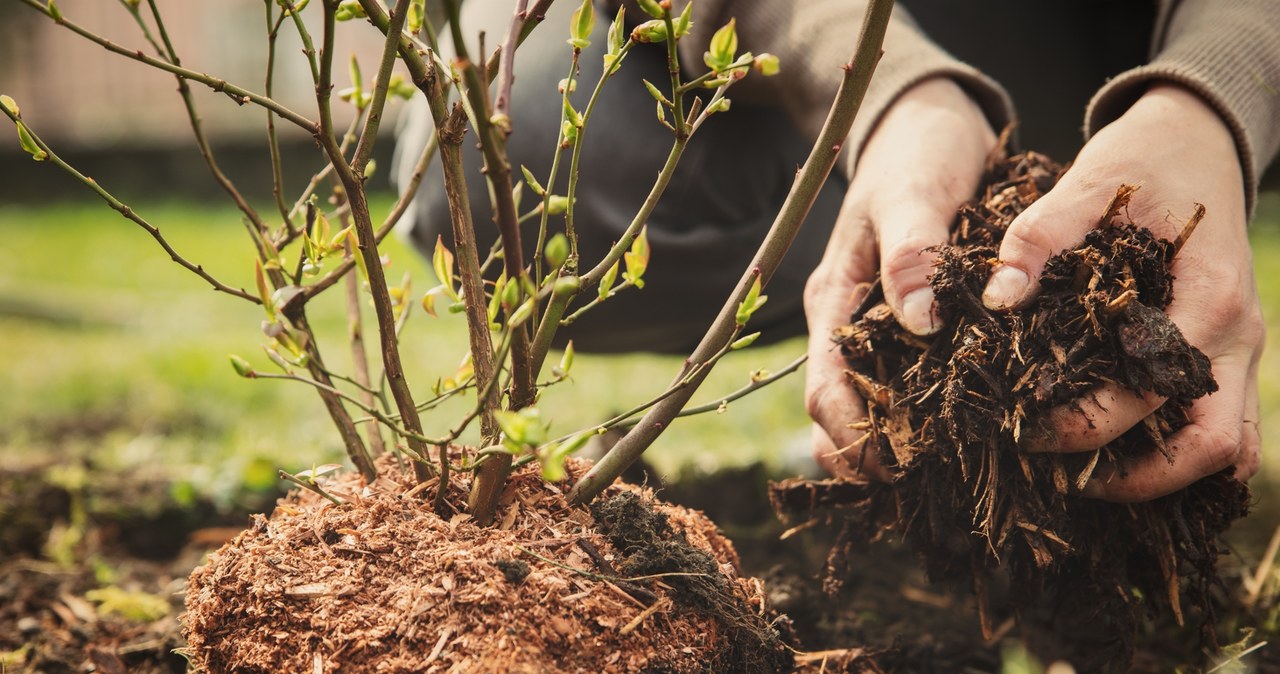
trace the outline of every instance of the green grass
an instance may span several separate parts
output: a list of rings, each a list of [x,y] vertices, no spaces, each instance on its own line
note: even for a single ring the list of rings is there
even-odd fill
[[[261,309],[210,289],[201,280],[171,262],[141,229],[98,204],[0,209],[0,235],[14,254],[0,269],[0,378],[10,389],[0,399],[0,441],[11,455],[40,456],[53,446],[88,452],[107,465],[146,466],[162,462],[200,476],[230,480],[244,471],[260,473],[264,460],[293,470],[341,457],[341,448],[315,395],[299,383],[240,379],[228,364],[227,353],[241,354],[265,372],[275,370],[262,353]],[[784,445],[807,439],[800,374],[732,405],[727,412],[680,420],[654,447],[649,459],[666,472],[692,467],[707,470],[764,457],[773,462]],[[548,388],[540,405],[556,433],[571,432],[654,396],[676,374],[681,359],[643,355],[607,357],[578,354],[571,381]],[[253,260],[238,213],[232,209],[161,203],[134,205],[141,214],[160,227],[176,249],[231,285],[253,288]],[[406,369],[419,397],[425,397],[435,379],[453,372],[465,353],[464,317],[451,313],[433,319],[418,309],[401,339]],[[749,349],[724,360],[695,402],[715,398],[746,383],[752,369],[779,369],[804,350],[801,340],[770,347]],[[310,307],[328,365],[340,371],[350,371],[340,288]],[[424,260],[398,242],[390,243],[388,277],[396,280],[408,271],[417,282],[413,295],[420,297],[431,275]],[[441,433],[455,423],[467,402],[444,407],[424,419],[428,433]]]
[[[241,354],[265,371],[272,369],[261,351],[261,309],[210,290],[199,279],[172,263],[143,231],[97,203],[29,208],[0,208],[0,237],[10,255],[0,270],[0,381],[7,387],[0,399],[0,445],[8,456],[39,457],[56,448],[89,454],[105,465],[175,468],[217,491],[240,480],[270,481],[272,465],[294,470],[341,457],[341,448],[313,392],[291,382],[249,381],[236,376],[226,360],[229,353]],[[707,470],[764,459],[777,466],[785,448],[806,444],[808,422],[803,409],[803,374],[799,373],[762,392],[730,405],[728,411],[678,421],[647,455],[664,473],[689,468]],[[540,405],[557,434],[594,423],[659,392],[679,368],[679,358],[639,355],[616,357],[579,355],[571,381],[547,390]],[[253,263],[237,211],[176,203],[135,204],[139,212],[162,228],[174,247],[228,283],[251,288]],[[1280,198],[1265,199],[1252,233],[1270,344],[1260,371],[1264,435],[1280,418],[1280,274]],[[451,373],[465,353],[464,319],[458,314],[431,318],[417,310],[401,340],[408,376],[421,397],[436,378]],[[752,369],[779,369],[804,349],[801,340],[749,350],[724,360],[695,402],[714,398],[745,384]],[[312,313],[329,366],[347,372],[349,362],[340,292],[312,306]],[[424,261],[396,241],[388,247],[390,279],[409,273],[418,281],[413,295],[419,298],[430,276]],[[424,419],[429,434],[445,431],[463,411],[463,403],[444,407]],[[1280,468],[1263,463],[1270,482],[1280,480]],[[1264,436],[1264,452],[1277,444]]]

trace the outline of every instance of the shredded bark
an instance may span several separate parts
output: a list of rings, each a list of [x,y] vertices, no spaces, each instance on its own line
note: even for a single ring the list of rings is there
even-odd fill
[[[835,591],[853,570],[844,563],[850,548],[889,534],[906,539],[918,551],[931,580],[968,582],[975,592],[984,632],[990,635],[1005,613],[1015,613],[1030,644],[1046,658],[1067,656],[1080,672],[1126,668],[1142,617],[1198,621],[1207,646],[1213,647],[1213,602],[1220,534],[1247,511],[1249,491],[1226,470],[1150,503],[1114,504],[1082,497],[1079,490],[1112,466],[1122,474],[1129,462],[1154,452],[1166,452],[1165,440],[1189,423],[1188,410],[1193,400],[1217,389],[1206,356],[1187,342],[1163,311],[1173,299],[1171,266],[1178,247],[1129,221],[1125,207],[1135,187],[1124,186],[1079,247],[1052,257],[1041,278],[1042,292],[1029,307],[1008,313],[987,311],[980,298],[1008,224],[1055,183],[1062,169],[1042,155],[993,156],[981,197],[960,209],[949,243],[936,249],[939,259],[931,281],[947,329],[928,339],[909,334],[897,324],[877,283],[837,339],[849,365],[849,383],[866,403],[865,438],[852,452],[868,452],[895,476],[889,485],[838,481],[791,481],[775,486],[772,497],[777,509],[798,523],[822,516],[841,523],[841,535],[828,561],[828,590]],[[1136,393],[1152,391],[1170,399],[1142,423],[1097,452],[1033,454],[1020,449],[1032,437],[1052,442],[1048,412],[1082,398],[1109,381]]]
[[[656,577],[637,578],[631,557],[599,532],[588,509],[569,507],[559,487],[542,481],[535,466],[516,472],[504,494],[496,527],[477,527],[465,513],[442,519],[424,501],[412,475],[397,472],[392,462],[383,460],[380,479],[367,485],[353,473],[326,483],[325,488],[347,502],[339,507],[305,490],[284,498],[270,518],[256,517],[252,527],[216,553],[190,577],[184,626],[194,671],[229,672],[663,672],[784,671],[788,668],[740,668],[736,662],[782,662],[761,651],[743,655],[740,625],[713,611],[685,610],[677,579],[714,576],[718,604],[740,607],[762,633],[770,630],[759,582],[737,577],[737,557],[731,545],[702,514],[652,501],[652,493],[635,490],[667,524],[671,539],[680,539],[702,554],[697,568],[667,567]],[[450,503],[465,503],[466,475],[455,478]],[[648,587],[655,602],[640,601],[625,586]],[[584,548],[595,550],[618,569],[602,569]],[[570,472],[579,473],[584,465],[573,461]]]

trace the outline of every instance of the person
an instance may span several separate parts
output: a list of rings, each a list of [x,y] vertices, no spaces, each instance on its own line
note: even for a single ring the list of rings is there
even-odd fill
[[[1085,495],[1116,501],[1150,500],[1232,465],[1241,481],[1255,474],[1261,461],[1257,372],[1265,334],[1246,232],[1260,176],[1280,147],[1280,6],[1272,0],[1167,0],[1151,3],[904,0],[895,8],[880,61],[841,158],[769,290],[770,301],[752,321],[770,339],[808,333],[806,397],[817,461],[837,476],[854,472],[842,449],[859,440],[851,425],[865,415],[830,336],[849,320],[860,285],[880,274],[887,302],[904,328],[924,336],[941,330],[928,281],[935,244],[944,242],[956,208],[974,194],[998,131],[1015,119],[1013,100],[1026,107],[1019,131],[1026,146],[1063,157],[1074,151],[1070,119],[1085,109],[1084,143],[1059,184],[1011,224],[982,300],[994,312],[1020,307],[1035,297],[1037,278],[1048,257],[1081,241],[1121,182],[1141,185],[1128,210],[1133,219],[1172,239],[1198,201],[1208,213],[1173,265],[1176,295],[1168,315],[1211,360],[1220,391],[1194,402],[1190,424],[1170,439],[1171,462],[1158,455],[1088,484]],[[734,16],[741,49],[778,54],[784,73],[774,78],[749,77],[730,91],[734,108],[699,131],[647,228],[653,255],[644,291],[617,296],[570,327],[576,347],[584,350],[685,352],[696,343],[762,238],[824,118],[863,15],[862,0],[797,0],[786,3],[696,0],[693,32],[682,44],[682,64],[696,74],[711,33]],[[670,148],[670,133],[653,119],[653,102],[639,80],[666,81],[664,49],[636,49],[607,88],[583,140],[583,185],[576,208],[584,261],[598,259],[630,221]],[[554,88],[567,71],[567,49],[559,32],[574,4],[561,1],[523,48],[512,103],[516,127],[507,147],[514,164],[547,176],[561,107]],[[1031,451],[1076,452],[1098,448],[1137,423],[1164,401],[1106,385],[1073,405],[1053,410],[1054,439],[1028,443]],[[411,212],[407,235],[425,252],[450,229],[439,176],[428,176]],[[464,25],[498,36],[511,13],[503,0],[483,0],[465,5]],[[402,133],[398,170],[404,176],[431,127],[420,101]],[[488,200],[475,153],[467,158],[476,223],[488,221]],[[598,20],[591,50],[583,54],[580,82],[595,83],[606,23]],[[862,469],[883,479],[884,471],[871,463]]]

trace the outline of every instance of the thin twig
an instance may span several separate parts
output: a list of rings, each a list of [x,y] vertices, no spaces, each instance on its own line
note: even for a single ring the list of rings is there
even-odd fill
[[[736,319],[737,309],[757,279],[766,286],[795,237],[821,187],[832,168],[847,136],[880,56],[885,32],[893,4],[893,0],[871,0],[868,4],[853,56],[844,67],[844,76],[822,130],[770,230],[732,293],[677,378],[689,384],[656,406],[575,484],[569,498],[572,503],[587,503],[610,484],[656,440],[686,404],[711,369],[691,374],[690,370],[709,362],[729,344],[740,329]]]
[[[131,49],[116,44],[64,18],[52,19],[57,23],[110,51],[190,80],[206,85],[215,92],[224,93],[240,104],[253,103],[274,111],[283,118],[310,132],[314,132],[317,124],[289,109],[271,98],[255,93],[216,77],[190,70],[144,54],[141,50]],[[42,14],[47,15],[45,5],[35,0],[19,0]]]

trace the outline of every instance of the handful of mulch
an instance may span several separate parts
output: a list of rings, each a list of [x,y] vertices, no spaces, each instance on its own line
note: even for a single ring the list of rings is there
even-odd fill
[[[849,549],[892,533],[917,549],[932,580],[971,582],[985,635],[991,636],[1009,613],[1041,656],[1066,658],[1083,671],[1125,666],[1144,613],[1200,624],[1203,637],[1212,645],[1218,536],[1248,509],[1248,490],[1226,470],[1148,504],[1113,504],[1083,497],[1079,492],[1108,465],[1123,473],[1127,461],[1166,450],[1165,439],[1187,424],[1191,401],[1216,390],[1208,359],[1187,341],[1163,311],[1172,300],[1171,263],[1203,213],[1203,206],[1175,242],[1161,240],[1128,219],[1125,207],[1135,188],[1123,185],[1081,247],[1052,257],[1042,275],[1040,295],[1026,308],[1008,313],[988,312],[980,299],[1008,224],[1056,183],[1062,169],[1041,154],[1029,153],[990,161],[981,198],[961,208],[930,280],[946,327],[934,337],[920,338],[900,328],[875,284],[837,338],[849,365],[849,383],[868,405],[864,439],[848,452],[852,463],[871,455],[895,476],[891,484],[795,480],[775,485],[771,495],[778,512],[797,522],[828,519],[843,526],[828,562],[828,589],[835,592],[850,572],[843,560]],[[1098,451],[1072,454],[1031,454],[1019,445],[1032,434],[1049,435],[1048,412],[1112,381],[1136,392],[1153,391],[1169,400],[1142,423]]]

